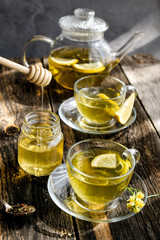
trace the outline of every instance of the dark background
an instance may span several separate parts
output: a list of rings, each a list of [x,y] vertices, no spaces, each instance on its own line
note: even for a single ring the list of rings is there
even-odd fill
[[[0,0],[0,56],[7,57],[21,57],[22,48],[26,41],[33,35],[45,35],[54,39],[60,34],[61,30],[58,24],[59,18],[66,15],[73,15],[74,9],[83,7],[95,10],[96,16],[102,18],[109,23],[110,27],[105,33],[105,37],[115,50],[119,48],[135,31],[140,30],[145,32],[144,36],[132,50],[131,55],[133,52],[140,53],[152,53],[155,57],[160,59],[160,0]],[[49,53],[49,46],[44,43],[38,43],[31,47],[28,53],[27,57],[40,57]]]

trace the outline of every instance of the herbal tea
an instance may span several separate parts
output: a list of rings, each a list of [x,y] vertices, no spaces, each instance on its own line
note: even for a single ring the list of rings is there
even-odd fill
[[[100,57],[98,52],[95,53],[92,49],[86,48],[67,47],[63,48],[60,48],[53,51],[51,53],[49,57],[49,69],[57,82],[64,87],[69,89],[73,89],[73,88],[75,81],[87,75],[100,73],[103,74],[107,74],[119,63],[119,59],[116,59],[108,64],[106,63],[106,59],[101,56]]]
[[[41,124],[35,126],[40,128],[35,128],[30,135],[26,135],[22,137],[20,136],[18,143],[18,162],[19,164],[22,168],[23,169],[30,174],[37,176],[42,176],[47,175],[55,169],[55,168],[61,164],[63,155],[63,138],[61,134],[56,138],[53,138],[53,134],[51,130]]]
[[[124,100],[124,96],[121,97],[116,99],[120,94],[119,92],[111,88],[105,88],[101,86],[97,87],[87,87],[83,88],[79,91],[75,91],[75,99],[77,106],[78,109],[80,113],[84,118],[87,123],[101,125],[105,124],[114,118],[114,116],[115,112],[119,109],[122,104]]]
[[[89,204],[97,204],[102,205],[110,202],[119,196],[125,189],[128,185],[132,175],[133,171],[128,175],[124,177],[122,175],[126,174],[131,168],[132,166],[130,158],[123,160],[119,153],[113,150],[108,150],[104,148],[98,148],[94,147],[84,151],[79,152],[73,156],[71,160],[71,164],[73,165],[72,169],[67,161],[67,169],[70,182],[73,189],[80,199]],[[74,167],[78,170],[76,172],[73,167]],[[121,178],[114,178],[121,176]]]

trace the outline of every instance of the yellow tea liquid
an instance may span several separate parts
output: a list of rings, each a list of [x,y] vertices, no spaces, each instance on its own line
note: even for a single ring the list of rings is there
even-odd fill
[[[131,168],[131,163],[129,159],[123,160],[119,154],[113,150],[111,151],[101,148],[93,148],[88,150],[82,151],[73,156],[71,160],[72,165],[77,169],[87,175],[83,175],[71,169],[69,164],[67,161],[67,168],[70,181],[71,185],[73,189],[80,199],[87,203],[92,205],[96,204],[103,205],[113,200],[119,196],[125,189],[128,185],[132,175],[132,171],[128,176],[120,178],[113,180],[109,178],[123,175],[128,172]],[[91,166],[91,161],[97,156],[101,154],[105,154],[110,153],[116,154],[117,160],[117,167],[112,169],[108,168],[99,168]],[[88,174],[92,177],[87,177]]]
[[[63,155],[63,139],[62,135],[59,135],[59,137],[54,139],[52,137],[49,141],[49,137],[52,136],[52,132],[47,130],[49,129],[43,127],[43,130],[39,130],[38,137],[37,134],[37,130],[33,131],[31,135],[24,136],[19,138],[18,147],[18,162],[21,167],[28,173],[36,176],[40,176],[49,175],[55,168],[61,164]],[[44,137],[42,131],[46,132]]]
[[[88,123],[100,125],[103,125],[110,121],[110,120],[114,118],[114,113],[119,109],[122,104],[124,100],[124,96],[121,97],[117,99],[110,100],[106,100],[99,97],[98,96],[98,95],[103,93],[104,94],[109,98],[115,98],[121,94],[115,90],[110,88],[100,87],[87,87],[82,89],[78,92],[75,92],[75,99],[77,106],[78,110]]]
[[[49,69],[51,72],[56,81],[62,86],[68,89],[73,89],[75,81],[87,75],[96,74],[102,74],[106,75],[107,74],[119,63],[119,59],[115,59],[115,61],[111,62],[108,64],[104,63],[107,61],[99,56],[92,54],[90,49],[86,48],[66,47],[64,48],[60,48],[53,51],[51,53],[49,57]],[[64,63],[60,64],[56,62],[52,59],[52,57],[56,59],[57,59],[61,58],[66,60],[69,59],[77,59],[76,63],[79,64],[94,63],[99,62],[103,65],[102,66],[101,68],[97,68],[97,73],[94,68],[89,70],[89,72],[83,68],[82,69],[78,69],[74,63],[72,64],[66,64]]]

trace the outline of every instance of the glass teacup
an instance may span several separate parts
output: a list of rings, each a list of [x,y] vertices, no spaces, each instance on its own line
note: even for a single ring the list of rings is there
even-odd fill
[[[140,155],[138,151],[134,149],[128,149],[124,146],[118,143],[104,139],[87,139],[89,140],[84,140],[73,145],[69,150],[67,154],[67,170],[70,182],[74,192],[74,196],[73,197],[77,204],[86,209],[91,211],[95,211],[102,212],[110,209],[116,206],[116,199],[121,195],[128,185],[130,181],[135,167],[135,163],[139,160]],[[101,159],[101,165],[98,161],[99,166],[94,163],[95,159],[99,158],[99,155]],[[104,165],[104,159],[105,157],[105,168]]]
[[[101,127],[102,128],[111,127],[115,122],[115,112],[119,110],[125,100],[127,91],[131,91],[136,92],[135,88],[131,85],[127,85],[120,80],[114,77],[102,75],[93,75],[91,76],[87,76],[80,79],[75,82],[74,87],[74,94],[77,107],[79,111],[83,118],[83,123],[89,126]]]

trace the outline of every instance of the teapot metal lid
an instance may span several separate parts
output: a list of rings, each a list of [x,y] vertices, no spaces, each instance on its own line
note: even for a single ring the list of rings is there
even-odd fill
[[[60,18],[59,23],[60,27],[62,28],[62,32],[64,36],[72,40],[79,41],[94,41],[98,40],[102,38],[104,34],[104,31],[106,31],[108,27],[108,23],[107,23],[102,19],[93,16],[95,15],[95,11],[90,9],[80,8],[74,10],[74,15],[70,15]]]

